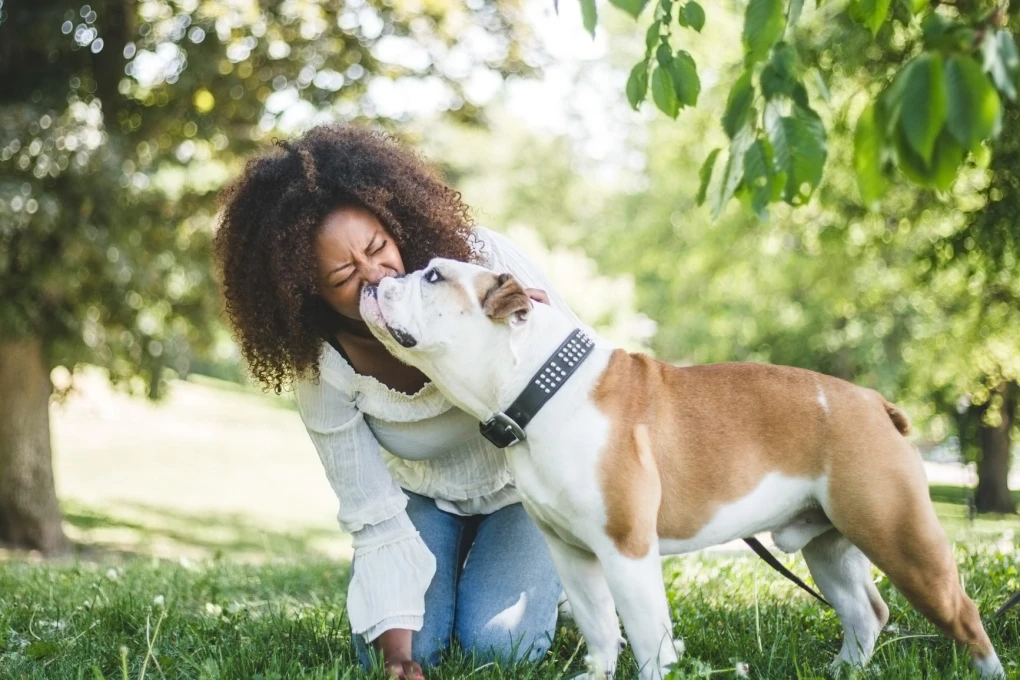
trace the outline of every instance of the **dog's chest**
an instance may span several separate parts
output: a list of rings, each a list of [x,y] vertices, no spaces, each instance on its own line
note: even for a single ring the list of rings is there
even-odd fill
[[[515,475],[516,485],[528,511],[535,521],[570,543],[589,548],[604,535],[606,512],[599,479],[599,460],[608,439],[609,423],[590,400],[565,398],[553,408],[544,409],[531,423],[527,442],[508,449],[508,458]]]

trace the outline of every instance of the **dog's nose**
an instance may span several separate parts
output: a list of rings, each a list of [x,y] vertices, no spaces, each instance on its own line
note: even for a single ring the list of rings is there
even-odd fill
[[[370,284],[365,286],[362,291],[362,296],[366,295],[371,295],[373,299],[378,299],[378,285],[374,284]]]

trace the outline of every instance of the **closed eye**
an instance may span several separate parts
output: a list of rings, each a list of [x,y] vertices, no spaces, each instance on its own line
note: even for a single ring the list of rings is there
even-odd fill
[[[436,283],[444,280],[443,276],[437,271],[439,270],[433,268],[425,272],[423,276],[424,280],[429,283]]]

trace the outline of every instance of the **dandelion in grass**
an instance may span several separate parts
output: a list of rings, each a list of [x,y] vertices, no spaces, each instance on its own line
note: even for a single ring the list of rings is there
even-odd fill
[[[165,605],[165,599],[163,595],[157,595],[153,600],[153,605],[159,608],[163,608]]]
[[[749,677],[749,664],[745,662],[737,662],[735,665],[735,673],[736,677],[745,678]]]

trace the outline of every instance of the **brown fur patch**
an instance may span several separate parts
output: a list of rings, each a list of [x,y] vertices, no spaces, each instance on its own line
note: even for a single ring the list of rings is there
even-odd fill
[[[621,554],[637,559],[647,555],[656,534],[657,518],[661,493],[660,482],[647,426],[639,423],[631,431],[632,437],[626,442],[621,442],[621,448],[612,455],[603,458],[599,473],[607,509],[608,520],[605,529]]]
[[[495,320],[504,320],[516,313],[529,311],[531,307],[531,301],[522,285],[513,277],[508,274],[490,275],[486,274],[478,277],[476,281],[476,291],[479,296],[480,303],[487,316]]]
[[[679,368],[617,349],[590,396],[612,425],[600,462],[600,484],[608,515],[607,531],[622,553],[642,547],[632,539],[647,508],[644,495],[657,486],[661,493],[657,516],[658,536],[671,539],[692,539],[711,519],[719,508],[746,495],[769,473],[828,480],[827,516],[836,528],[867,555],[919,611],[980,659],[992,651],[975,606],[962,590],[952,552],[931,505],[920,455],[903,436],[910,428],[906,415],[874,391],[806,370],[762,364],[736,363]],[[637,425],[645,424],[660,484],[648,480],[633,436]],[[870,602],[880,620],[888,614],[883,603]],[[824,389],[825,405],[817,401],[818,389]]]

